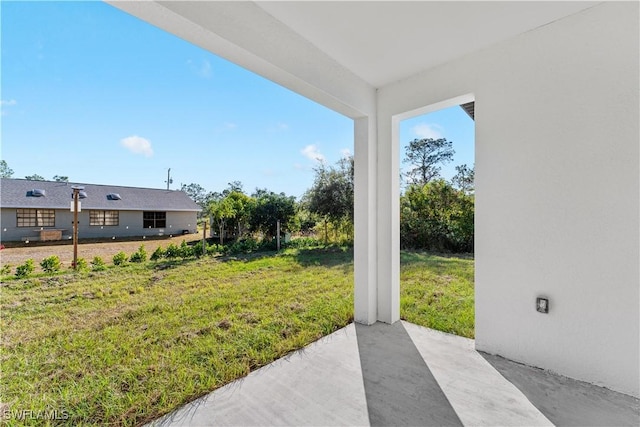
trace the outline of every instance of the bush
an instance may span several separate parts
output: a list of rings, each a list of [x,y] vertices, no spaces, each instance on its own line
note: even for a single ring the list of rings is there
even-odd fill
[[[87,261],[83,258],[78,258],[76,262],[76,271],[81,271],[86,270],[88,269],[88,265]]]
[[[185,240],[183,240],[179,248],[179,256],[183,258],[189,258],[194,256],[194,251],[193,247],[188,245]]]
[[[180,248],[172,242],[166,249],[164,253],[165,257],[169,259],[178,258],[180,255]]]
[[[147,253],[144,247],[144,245],[141,245],[138,250],[138,251],[132,254],[130,258],[130,262],[137,263],[141,263],[146,261],[147,259]]]
[[[25,261],[25,263],[21,265],[16,268],[16,272],[15,274],[16,278],[24,278],[28,276],[34,272],[35,270],[34,260],[33,259],[29,259]]]
[[[245,238],[223,247],[223,253],[228,254],[247,253],[252,252],[258,250],[268,250],[272,249],[275,250],[276,242],[271,242],[264,240],[258,244],[258,241],[252,238]]]
[[[11,272],[11,268],[12,268],[11,264],[4,264],[0,269],[0,275],[5,276],[10,274]]]
[[[121,251],[122,252],[117,253],[113,258],[113,264],[117,266],[125,265],[128,259],[128,258],[127,254]]]
[[[422,249],[444,252],[473,252],[474,240],[474,197],[454,188],[444,180],[436,180],[422,186],[418,185],[411,185],[400,199],[400,236],[401,248]]]
[[[157,248],[152,254],[149,260],[156,261],[164,257],[165,255],[165,251],[161,248],[163,247],[158,246]]]
[[[307,248],[321,246],[325,243],[315,238],[307,237],[301,237],[299,238],[293,239],[286,243],[283,247],[292,248]]]
[[[218,253],[221,253],[223,249],[220,245],[216,244],[210,244],[212,245],[208,245],[206,249],[207,255],[213,256],[214,255]]]
[[[107,267],[105,263],[101,257],[97,256],[96,255],[91,262],[92,270],[95,271],[102,271],[106,270]]]
[[[39,264],[46,273],[53,273],[59,271],[61,267],[61,263],[59,257],[56,255],[52,255],[45,258]]]
[[[198,241],[192,246],[193,256],[197,257],[198,258],[202,256],[203,256],[203,243],[202,241]],[[205,252],[206,250],[206,245],[205,247]]]

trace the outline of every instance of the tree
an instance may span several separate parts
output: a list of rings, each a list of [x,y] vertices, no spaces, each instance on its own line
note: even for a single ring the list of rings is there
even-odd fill
[[[447,163],[451,161],[455,152],[452,146],[452,142],[442,138],[437,139],[427,138],[423,139],[415,139],[408,144],[404,161],[413,168],[405,174],[412,184],[424,184],[428,183],[439,176],[441,168],[437,165]]]
[[[54,181],[59,182],[69,182],[69,178],[70,177],[66,176],[55,175],[53,178]]]
[[[238,191],[233,191],[224,198],[228,200],[231,205],[234,214],[230,224],[237,230],[237,238],[241,238],[248,227],[249,220],[253,209],[255,205],[255,200],[243,193]]]
[[[224,244],[224,237],[227,221],[234,216],[233,206],[229,199],[225,198],[220,200],[210,202],[207,210],[210,215],[219,228],[220,244]]]
[[[25,179],[35,181],[45,181],[45,178],[37,174],[32,174],[34,175],[25,176]]]
[[[10,168],[5,160],[0,160],[0,178],[10,178],[12,177],[14,173],[13,169]]]
[[[239,193],[244,193],[243,188],[243,184],[239,181],[233,181],[228,183],[228,188],[223,191],[223,196],[225,196],[229,194],[234,192]]]
[[[343,224],[353,225],[353,208],[354,202],[353,157],[348,157],[339,161],[336,167],[331,166],[327,167],[323,162],[314,170],[316,174],[312,188],[308,190],[304,197],[306,205],[310,212],[314,213],[323,218],[325,225],[325,244],[328,240],[328,229],[327,224],[331,223],[336,231]]]
[[[411,185],[400,199],[400,239],[402,248],[422,249],[440,251],[463,252],[472,252],[474,241],[474,203],[473,196],[467,195],[462,190],[456,190],[452,185],[441,179],[436,179],[425,185]]]
[[[267,238],[271,238],[277,234],[277,222],[280,221],[282,231],[288,230],[291,222],[294,218],[296,211],[296,206],[295,197],[288,196],[284,193],[277,194],[269,191],[256,189],[256,193],[253,196],[255,200],[250,214],[249,223],[252,230],[262,232]]]
[[[466,194],[472,194],[474,191],[474,167],[470,168],[465,164],[456,166],[456,174],[451,181],[454,187],[455,187],[462,191]]]
[[[207,194],[205,189],[200,185],[196,183],[192,183],[187,185],[182,183],[180,190],[186,193],[192,200],[203,208],[205,208],[207,204],[206,201],[206,196]]]

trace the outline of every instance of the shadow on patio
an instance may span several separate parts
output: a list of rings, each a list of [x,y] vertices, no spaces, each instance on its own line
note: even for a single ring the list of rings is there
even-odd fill
[[[397,322],[392,325],[377,323],[371,326],[352,324],[239,380],[217,390],[152,423],[156,426],[257,425],[384,425],[419,426],[466,425],[483,426],[506,425],[618,425],[638,426],[640,420],[638,399],[475,351],[473,340],[450,335],[404,322]]]

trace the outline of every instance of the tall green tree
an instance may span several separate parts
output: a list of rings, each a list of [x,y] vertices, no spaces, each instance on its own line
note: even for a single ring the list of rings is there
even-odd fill
[[[228,183],[228,185],[227,189],[223,190],[222,194],[225,196],[229,194],[234,192],[239,193],[244,193],[243,189],[243,185],[241,181],[233,181]]]
[[[353,219],[354,191],[354,167],[353,156],[341,160],[334,166],[328,166],[322,163],[315,169],[315,177],[313,186],[308,190],[304,197],[305,204],[310,212],[314,213],[324,220],[325,244],[328,240],[328,222],[336,230],[343,225],[350,225],[352,229]]]
[[[59,182],[69,182],[69,177],[67,176],[54,175],[53,178],[54,181]]]
[[[280,221],[281,227],[281,231],[287,231],[290,227],[292,221],[296,213],[296,201],[294,196],[286,196],[286,193],[276,193],[262,189],[257,189],[253,196],[255,200],[249,220],[251,230],[261,232],[269,239],[275,236],[277,232],[277,222]]]
[[[192,200],[203,208],[205,208],[207,204],[206,196],[207,194],[205,188],[200,185],[196,183],[192,183],[190,184],[182,184],[180,190],[187,194]]]
[[[456,166],[456,174],[451,181],[454,187],[455,187],[462,191],[466,194],[472,194],[474,191],[474,180],[475,176],[474,167],[469,167],[465,164]]]
[[[233,216],[228,223],[238,232],[236,234],[237,238],[241,238],[249,227],[249,221],[253,210],[255,206],[255,200],[243,193],[238,191],[229,192],[225,198],[231,205],[233,212]]]
[[[10,168],[5,160],[0,160],[0,178],[10,178],[12,177],[14,173],[13,169]]]
[[[224,239],[227,223],[230,219],[234,218],[235,214],[231,201],[226,198],[213,201],[209,203],[207,211],[210,215],[213,221],[218,226],[220,241],[220,245],[224,244]]]
[[[452,142],[442,138],[436,139],[428,138],[422,139],[415,139],[409,143],[406,149],[404,163],[408,164],[410,168],[405,175],[410,183],[423,185],[440,176],[441,165],[448,163],[453,160],[453,156],[455,152],[452,146]]]

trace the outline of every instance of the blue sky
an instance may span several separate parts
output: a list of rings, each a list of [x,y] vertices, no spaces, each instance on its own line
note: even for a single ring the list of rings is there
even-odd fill
[[[65,175],[78,182],[163,188],[170,167],[174,183],[172,189],[195,181],[210,191],[222,191],[230,181],[240,180],[249,194],[257,187],[299,196],[313,183],[313,168],[320,158],[331,164],[353,149],[353,121],[341,115],[101,2],[1,2],[2,36],[1,117],[2,157],[15,172],[14,177],[19,178],[36,173],[50,179],[55,175]],[[459,107],[404,121],[401,125],[401,143],[423,137],[444,137],[454,142],[456,157],[453,163],[443,168],[444,178],[452,176],[455,164],[473,164],[473,123]]]

